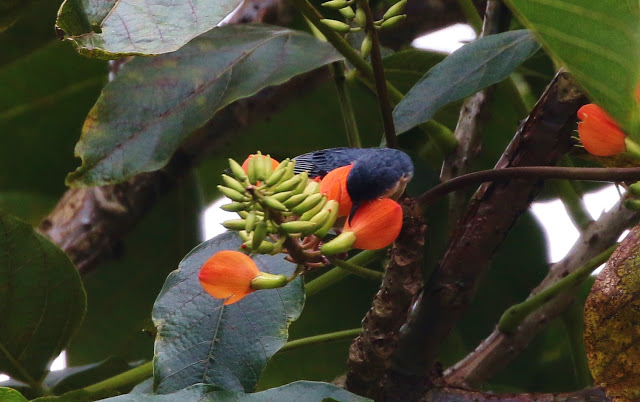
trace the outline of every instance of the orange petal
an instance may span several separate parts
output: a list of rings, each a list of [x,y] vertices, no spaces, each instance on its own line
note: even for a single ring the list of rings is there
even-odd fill
[[[329,200],[334,200],[338,202],[339,206],[338,216],[347,216],[352,208],[352,202],[346,187],[348,175],[353,165],[348,165],[333,170],[326,175],[324,177],[320,183],[320,193],[325,194]]]
[[[393,242],[397,237],[402,227],[403,215],[401,206],[396,202],[388,198],[383,198],[363,203],[358,209],[352,219],[345,224],[344,231],[354,231],[356,238],[353,248],[370,250],[379,249],[387,246]]]
[[[592,154],[598,156],[610,156],[618,154],[626,150],[625,141],[626,136],[619,128],[616,123],[605,111],[595,104],[588,104],[581,107],[577,113],[578,118],[582,120],[578,125],[578,131],[581,142],[587,151]]]
[[[256,154],[252,154],[243,162],[242,167],[246,174],[248,172],[248,168],[249,160],[254,157],[259,156]],[[279,166],[279,162],[271,157],[271,161],[273,170],[274,170]],[[266,156],[264,155],[260,155],[264,158],[266,158]]]
[[[247,255],[237,251],[225,250],[215,254],[204,263],[199,274],[199,279],[203,287],[212,297],[221,299],[230,298],[223,304],[231,304],[241,299],[253,291],[250,286],[252,280],[259,275],[260,272],[253,260]]]

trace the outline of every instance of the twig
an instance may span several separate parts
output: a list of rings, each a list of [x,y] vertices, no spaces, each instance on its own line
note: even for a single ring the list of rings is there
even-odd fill
[[[520,325],[516,332],[511,335],[495,330],[471,353],[460,362],[445,372],[445,380],[450,385],[464,387],[473,387],[483,383],[514,359],[553,318],[558,316],[573,300],[575,292],[566,292],[547,303],[538,310],[526,318]],[[627,210],[620,201],[616,206],[604,214],[584,231],[565,258],[552,266],[549,273],[539,286],[532,291],[533,295],[559,281],[614,244],[622,232],[635,223],[639,217],[638,213]]]
[[[331,263],[338,267],[343,269],[355,275],[368,279],[379,281],[383,278],[383,273],[381,272],[365,268],[350,261],[346,261],[338,259],[330,259]]]
[[[314,345],[346,340],[350,340],[357,336],[360,332],[362,328],[356,328],[347,330],[317,335],[293,340],[288,342],[281,348],[279,352],[295,350],[305,346]]]
[[[525,318],[545,304],[562,293],[577,287],[599,266],[606,262],[619,245],[615,244],[590,260],[584,265],[562,279],[529,298],[525,301],[509,308],[504,312],[499,321],[498,326],[499,330],[508,334],[514,333]]]
[[[561,179],[608,182],[635,181],[640,180],[640,168],[585,168],[542,166],[528,166],[524,167],[509,167],[501,169],[494,169],[475,172],[458,177],[429,189],[417,198],[418,203],[424,208],[432,204],[444,195],[468,186],[491,182],[507,181],[516,179],[531,180]]]
[[[387,87],[380,49],[380,44],[377,32],[374,26],[374,18],[370,8],[368,0],[357,0],[358,6],[364,11],[366,18],[365,33],[372,39],[371,59],[377,96],[383,123],[386,143],[387,147],[397,148],[398,144]]]
[[[340,61],[331,64],[331,68],[338,93],[338,98],[342,113],[349,146],[358,148],[362,147],[357,124],[350,96],[346,84],[346,80],[344,72],[344,62]]]

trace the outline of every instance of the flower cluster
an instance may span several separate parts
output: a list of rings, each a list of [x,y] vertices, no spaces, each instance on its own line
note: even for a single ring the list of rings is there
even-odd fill
[[[291,278],[261,272],[251,258],[243,252],[226,250],[217,253],[205,262],[198,277],[204,289],[213,297],[226,299],[225,304],[232,304],[256,290],[283,287],[299,274],[328,263],[326,256],[342,253],[354,248],[370,250],[384,248],[393,242],[401,231],[403,216],[402,209],[398,203],[388,198],[381,198],[363,203],[348,220],[344,219],[352,209],[352,202],[348,192],[346,182],[352,165],[340,167],[330,172],[321,181],[309,180],[307,172],[295,173],[295,160],[285,160],[279,163],[268,156],[259,153],[251,156],[241,165],[230,159],[231,175],[223,175],[225,186],[219,186],[220,191],[233,201],[222,209],[239,213],[240,219],[227,220],[223,224],[226,228],[237,231],[244,242],[241,247],[246,252],[272,254],[285,252],[299,267]],[[332,228],[339,235],[325,242],[325,238]]]

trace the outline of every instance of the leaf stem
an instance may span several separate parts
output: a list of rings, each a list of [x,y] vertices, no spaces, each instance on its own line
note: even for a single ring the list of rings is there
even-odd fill
[[[478,35],[482,30],[483,21],[478,12],[472,0],[458,0],[458,4],[466,19],[469,24],[474,30]]]
[[[368,279],[379,281],[384,277],[382,272],[369,269],[352,263],[348,261],[337,259],[330,259],[331,263],[337,267],[341,268],[355,275]]]
[[[485,170],[475,172],[460,176],[435,186],[425,192],[417,198],[419,205],[424,208],[432,204],[441,197],[449,193],[471,185],[503,180],[520,179],[542,180],[547,179],[560,179],[613,182],[622,181],[640,181],[640,168],[587,168],[544,166],[527,166]]]
[[[305,285],[305,291],[308,298],[314,295],[349,276],[352,273],[340,267],[335,267],[324,274],[311,281]],[[354,264],[364,266],[379,259],[386,253],[386,249],[379,250],[367,250],[363,251],[349,259],[348,262]]]
[[[370,8],[368,0],[357,0],[357,3],[364,13],[366,17],[365,32],[372,39],[371,60],[371,64],[373,71],[377,97],[383,122],[386,144],[388,147],[397,148],[398,144],[392,113],[392,109],[390,103],[384,71],[380,49],[380,44],[377,32],[374,26],[374,20],[372,12]]]
[[[527,316],[552,299],[565,291],[575,287],[581,283],[599,266],[608,260],[619,244],[615,244],[590,260],[584,265],[565,277],[521,303],[508,308],[503,314],[498,324],[499,330],[505,333],[511,333],[515,332],[520,324]]]
[[[359,135],[358,128],[350,96],[346,84],[346,80],[344,70],[344,61],[339,61],[331,64],[331,68],[336,86],[340,106],[342,111],[348,143],[350,147],[355,147],[360,148],[362,145]]]
[[[131,385],[135,385],[152,376],[153,374],[153,363],[150,361],[120,374],[84,388],[81,390],[85,393],[90,394],[87,396],[96,395],[103,395],[107,391],[112,391],[125,386]]]
[[[280,350],[281,352],[294,350],[302,347],[344,340],[350,340],[356,337],[362,330],[360,327],[352,329],[317,335],[290,341],[285,344]]]

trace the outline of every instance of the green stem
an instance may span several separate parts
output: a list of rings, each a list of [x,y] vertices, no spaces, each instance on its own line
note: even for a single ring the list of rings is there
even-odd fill
[[[369,269],[352,263],[348,261],[337,259],[330,259],[331,263],[337,267],[341,268],[355,275],[368,279],[379,281],[384,277],[382,272]]]
[[[582,305],[574,301],[563,313],[561,317],[566,330],[568,341],[570,345],[571,356],[574,368],[574,372],[578,389],[586,388],[594,384],[591,376],[586,355],[583,336],[584,328],[583,310]]]
[[[362,330],[360,327],[353,329],[318,335],[294,340],[286,343],[280,351],[289,351],[310,345],[314,345],[344,340],[350,340],[356,337]]]
[[[152,376],[153,374],[153,366],[152,362],[148,362],[110,378],[84,388],[81,390],[89,396],[94,395],[104,395],[105,391],[113,391],[125,386],[130,386],[135,385]]]
[[[372,39],[371,60],[371,64],[373,71],[377,97],[382,118],[385,136],[386,145],[393,148],[397,148],[398,144],[389,96],[387,85],[389,85],[386,80],[382,63],[382,58],[380,50],[380,44],[377,32],[374,26],[374,20],[372,12],[369,6],[369,0],[357,0],[358,6],[364,13],[366,17],[365,32]]]
[[[465,16],[469,25],[475,30],[476,34],[480,34],[482,30],[483,21],[478,12],[472,0],[458,0],[459,7]]]
[[[351,100],[346,84],[346,80],[344,70],[344,61],[339,61],[331,64],[331,68],[335,82],[340,106],[342,111],[348,143],[350,147],[363,147],[359,136],[358,128]]]
[[[350,275],[351,273],[343,268],[335,267],[326,273],[311,281],[305,285],[305,291],[308,298],[338,282]],[[366,250],[361,252],[348,260],[349,263],[364,266],[369,264],[379,259],[386,253],[386,249],[380,250]]]
[[[522,321],[530,314],[542,306],[553,298],[566,291],[575,288],[580,284],[599,266],[607,261],[618,245],[615,244],[592,259],[584,265],[565,277],[521,303],[511,307],[504,312],[499,322],[498,326],[499,330],[505,333],[511,333],[515,332]]]
[[[373,69],[360,55],[344,38],[320,21],[322,15],[306,0],[292,0],[294,5],[308,20],[313,26],[325,36],[326,40],[330,43],[358,70],[361,78],[368,87],[373,88],[376,81]],[[392,106],[396,105],[403,99],[404,95],[390,83],[386,82],[386,88],[389,101]],[[430,128],[438,131],[454,139],[453,133],[445,126],[432,120],[424,124]]]
[[[581,231],[587,228],[594,221],[586,209],[582,199],[573,186],[568,180],[558,180],[554,182],[554,186],[570,218],[576,227]]]

